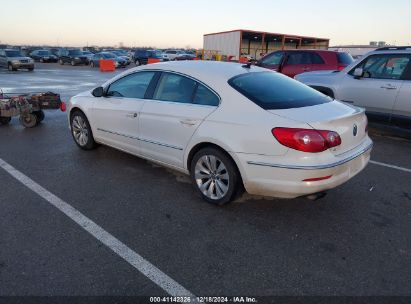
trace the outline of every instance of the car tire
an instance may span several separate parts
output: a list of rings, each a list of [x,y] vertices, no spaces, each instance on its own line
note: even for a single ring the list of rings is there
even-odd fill
[[[33,70],[34,72],[34,68],[28,68],[28,71],[32,72]]]
[[[70,117],[70,125],[71,133],[75,142],[77,146],[84,150],[93,150],[96,146],[91,128],[87,118],[83,112],[79,111],[74,111]]]
[[[142,63],[138,60],[136,60],[135,63],[136,66],[140,66],[141,64]]]
[[[45,118],[45,114],[43,110],[38,110],[40,111],[36,111],[32,113],[36,116],[37,120],[37,124],[41,123],[44,119]]]
[[[44,59],[42,57],[41,59],[40,57],[39,62],[44,63]]]
[[[0,125],[6,125],[10,123],[11,119],[11,117],[0,117]]]
[[[11,71],[17,71],[17,69],[13,67],[11,63],[9,63],[8,66],[8,70]]]
[[[64,61],[61,59],[59,59],[59,63],[60,65],[64,65]]]
[[[93,61],[90,62],[90,67],[93,68],[95,67],[95,65]]]
[[[229,203],[236,198],[235,197],[241,193],[243,188],[240,174],[233,160],[223,151],[213,147],[208,147],[202,149],[195,154],[190,165],[190,174],[193,184],[197,191],[205,201],[211,204],[221,206]]]
[[[36,126],[38,122],[37,121],[37,117],[35,114],[31,113],[23,115],[20,115],[20,123],[26,128],[32,128]]]
[[[70,66],[75,66],[76,65],[74,60],[71,60],[70,64],[72,65]]]

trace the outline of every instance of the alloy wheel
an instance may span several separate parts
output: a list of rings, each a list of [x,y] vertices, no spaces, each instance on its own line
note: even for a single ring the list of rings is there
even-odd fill
[[[79,116],[74,116],[73,120],[72,121],[72,131],[74,138],[79,145],[83,147],[87,145],[89,138],[89,132],[87,124],[83,117]]]
[[[199,158],[195,166],[195,170],[194,175],[196,183],[200,191],[208,198],[214,200],[218,200],[224,197],[227,193],[229,189],[229,175],[225,164],[217,157],[213,155],[205,155]]]

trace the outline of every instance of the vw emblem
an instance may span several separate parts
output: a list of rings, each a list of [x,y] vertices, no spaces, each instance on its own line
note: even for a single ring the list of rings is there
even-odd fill
[[[353,135],[356,136],[358,132],[358,128],[356,124],[354,124],[353,129]]]

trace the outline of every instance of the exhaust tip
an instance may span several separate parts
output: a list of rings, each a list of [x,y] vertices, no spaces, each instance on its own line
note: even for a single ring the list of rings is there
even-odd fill
[[[306,198],[312,201],[316,201],[321,199],[325,197],[327,194],[327,192],[318,192],[320,193],[316,193],[306,196]]]

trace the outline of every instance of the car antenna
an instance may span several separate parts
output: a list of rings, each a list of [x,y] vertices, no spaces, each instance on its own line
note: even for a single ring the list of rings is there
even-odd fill
[[[253,63],[249,62],[244,65],[241,66],[244,68],[250,69],[252,64]]]

